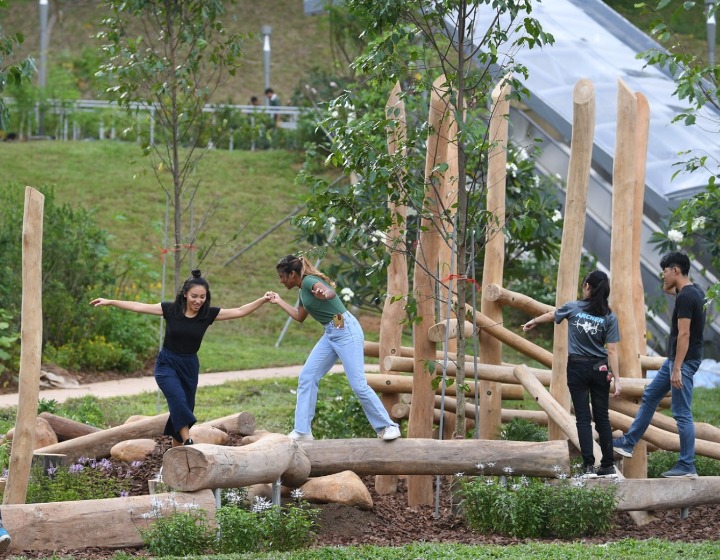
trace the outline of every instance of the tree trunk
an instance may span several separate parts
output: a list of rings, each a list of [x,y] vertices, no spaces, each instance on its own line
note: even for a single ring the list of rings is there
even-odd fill
[[[47,412],[43,412],[39,416],[47,421],[57,436],[59,442],[77,438],[100,431],[99,428]]]
[[[214,526],[215,510],[215,498],[211,489],[193,493],[178,493],[89,500],[18,505],[3,505],[2,510],[2,522],[12,537],[10,551],[49,550],[99,548],[116,548],[139,547],[143,545],[140,530],[149,528],[158,516],[166,517],[174,514],[185,505],[193,505],[206,511],[209,524]]]
[[[21,316],[21,350],[19,374],[18,408],[8,476],[3,497],[3,504],[21,504],[25,502],[34,447],[39,387],[42,346],[42,258],[44,195],[29,186],[25,190],[24,212],[22,236],[22,293]]]

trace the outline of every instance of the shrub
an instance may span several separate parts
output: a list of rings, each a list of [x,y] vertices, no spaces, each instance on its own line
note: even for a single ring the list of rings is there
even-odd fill
[[[186,511],[176,511],[169,516],[158,517],[150,528],[140,530],[143,542],[153,556],[175,556],[184,557],[198,555],[210,549],[214,539],[214,532],[208,523],[205,511],[201,509],[193,509]]]
[[[0,308],[0,386],[7,387],[10,383],[10,376],[13,371],[18,371],[20,352],[19,342],[20,334],[17,329],[12,323],[12,315],[4,309]]]
[[[223,506],[218,510],[216,517],[220,531],[218,542],[217,551],[221,553],[238,553],[258,550],[263,536],[262,528],[258,522],[258,515],[254,512],[231,506]]]
[[[540,479],[508,476],[504,477],[479,477],[466,481],[461,485],[463,498],[462,510],[468,525],[472,530],[483,533],[496,533],[521,538],[535,538],[547,536],[555,536],[561,538],[575,538],[579,536],[601,534],[610,530],[612,517],[615,511],[615,486],[586,488],[583,479],[577,478],[560,480],[554,485]]]
[[[345,375],[335,375],[329,374],[324,381],[324,389],[329,398],[317,402],[317,412],[313,424],[313,432],[316,437],[328,439],[353,438],[371,438],[376,437],[376,433],[368,422],[360,403],[350,387]]]
[[[105,427],[105,422],[104,415],[97,398],[91,395],[70,399],[63,403],[58,413],[60,415],[82,423],[97,427]]]
[[[528,420],[515,417],[510,422],[503,425],[500,432],[500,438],[504,440],[516,441],[543,442],[548,440],[547,428],[538,425]]]
[[[51,467],[46,474],[38,464],[32,468],[27,491],[26,503],[40,503],[98,499],[118,497],[126,494],[130,489],[130,481],[124,478],[107,458],[101,461],[85,459],[80,459],[75,464],[68,466]]]

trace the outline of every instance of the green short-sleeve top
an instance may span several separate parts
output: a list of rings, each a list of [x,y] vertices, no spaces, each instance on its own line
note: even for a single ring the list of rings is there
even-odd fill
[[[328,283],[316,276],[311,275],[307,275],[302,279],[299,296],[300,304],[308,313],[312,318],[324,325],[331,321],[334,315],[339,313],[342,314],[347,311],[341,300],[338,296],[328,300],[317,299],[312,293],[312,287],[319,282],[326,286],[330,287]]]

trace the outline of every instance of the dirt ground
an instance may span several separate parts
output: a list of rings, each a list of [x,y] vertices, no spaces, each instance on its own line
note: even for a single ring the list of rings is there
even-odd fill
[[[407,491],[404,479],[399,481],[397,494],[379,496],[374,489],[374,477],[368,476],[363,479],[371,494],[375,506],[370,511],[334,504],[318,505],[320,510],[316,546],[372,544],[382,546],[397,546],[414,542],[449,542],[471,544],[516,544],[524,540],[495,535],[482,535],[470,532],[462,518],[451,513],[447,484],[441,486],[440,504],[436,515],[434,506],[408,507],[407,502]],[[614,542],[625,538],[646,539],[655,538],[687,542],[720,540],[717,528],[720,524],[720,505],[691,508],[687,519],[681,520],[679,509],[656,512],[657,520],[642,527],[637,527],[628,514],[620,512],[616,514],[615,527],[605,536],[583,539],[588,543]],[[117,463],[118,468],[124,471],[132,481],[131,495],[148,494],[147,480],[154,477],[162,465],[162,455],[170,446],[169,438],[160,437],[155,452],[138,467],[130,469],[126,464]],[[117,551],[104,549],[56,550],[56,558],[63,555],[86,560],[110,559]],[[125,554],[144,558],[148,553],[141,549],[126,549]],[[30,557],[48,556],[48,553],[30,553]],[[239,445],[238,438],[231,438],[230,445]]]

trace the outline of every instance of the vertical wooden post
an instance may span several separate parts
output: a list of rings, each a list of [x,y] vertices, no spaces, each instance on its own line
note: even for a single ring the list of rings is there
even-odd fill
[[[565,216],[557,278],[556,307],[577,299],[583,235],[585,228],[587,197],[595,124],[595,94],[593,85],[589,80],[581,79],[576,84],[573,91],[573,123],[565,208]],[[567,382],[568,326],[566,321],[554,326],[553,357],[550,393],[565,411],[570,411],[570,399]],[[550,417],[548,427],[549,439],[565,439],[565,434],[561,427]]]
[[[493,217],[495,222],[489,222],[486,227],[486,238],[482,285],[494,284],[503,285],[505,246],[503,229],[505,225],[508,124],[510,84],[505,76],[493,90],[492,95],[493,104],[489,127],[490,148],[488,155],[488,175],[486,193],[486,208]],[[479,395],[479,425],[475,427],[481,439],[497,439],[500,431],[502,402],[500,383],[482,380],[480,384]],[[479,362],[487,364],[502,364],[502,342],[479,329]],[[499,302],[481,298],[481,312],[495,322],[502,325],[503,315],[502,306]]]
[[[414,324],[414,357],[412,405],[408,426],[408,437],[432,438],[434,400],[433,379],[435,375],[433,366],[429,372],[427,364],[436,360],[436,344],[429,339],[428,332],[435,323],[435,301],[436,283],[435,274],[440,240],[438,227],[441,221],[438,191],[439,177],[432,171],[438,162],[444,161],[447,146],[438,135],[445,106],[438,92],[447,81],[444,75],[435,80],[431,94],[425,175],[424,211],[428,216],[422,218],[421,229],[418,239],[414,272],[413,291],[416,302],[418,322]],[[409,506],[433,504],[432,476],[423,475],[408,476],[408,502]]]
[[[384,367],[384,358],[388,356],[400,357],[402,342],[402,321],[405,315],[405,304],[409,288],[407,262],[405,255],[405,220],[408,208],[403,204],[396,204],[390,199],[387,207],[393,216],[392,224],[387,234],[387,243],[390,254],[390,261],[387,271],[387,291],[381,316],[379,346],[380,374],[390,373]],[[387,144],[389,154],[394,155],[400,146],[403,155],[405,154],[406,128],[406,118],[404,102],[400,97],[400,84],[397,83],[390,94],[386,107],[386,116],[396,125],[388,131]],[[375,490],[381,495],[395,492],[397,487],[397,475],[377,475],[375,479]],[[389,413],[393,405],[399,402],[399,394],[382,393],[381,400]],[[403,186],[398,178],[396,188],[400,190]]]
[[[18,409],[8,477],[3,498],[3,504],[21,504],[25,503],[34,447],[39,387],[42,343],[42,250],[44,197],[39,191],[27,186],[25,192],[24,215],[22,237],[22,296],[21,351],[19,381]]]
[[[642,219],[644,212],[644,196],[650,111],[648,100],[642,93],[636,92],[637,110],[635,146],[635,177],[633,215],[633,241],[632,252],[633,270],[632,297],[635,319],[639,352],[645,355],[647,341],[646,310],[640,258],[641,246]]]
[[[642,377],[639,355],[637,325],[635,317],[634,290],[634,242],[633,235],[636,219],[641,219],[641,215],[635,218],[634,214],[636,194],[637,125],[637,99],[635,95],[622,80],[618,80],[617,117],[616,141],[613,172],[612,227],[611,250],[611,305],[617,316],[621,339],[618,345],[618,356],[620,375],[624,377]],[[633,459],[624,463],[624,474],[628,477],[646,477],[647,457],[645,445],[641,443],[634,451]]]

